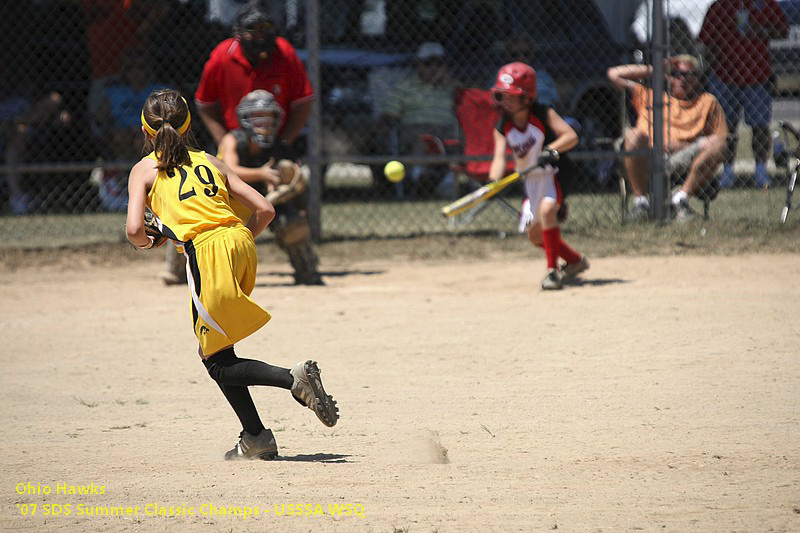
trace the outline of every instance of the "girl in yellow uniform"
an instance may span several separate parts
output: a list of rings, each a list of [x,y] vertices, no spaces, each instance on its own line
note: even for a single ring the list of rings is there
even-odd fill
[[[126,228],[128,238],[137,248],[145,249],[153,247],[153,240],[144,231],[145,205],[159,217],[162,232],[173,241],[186,258],[194,330],[199,342],[199,353],[210,375],[218,384],[244,427],[236,446],[225,454],[225,458],[275,458],[278,454],[276,442],[270,429],[264,428],[247,387],[254,385],[279,387],[290,390],[297,401],[313,410],[320,420],[329,427],[335,425],[339,416],[335,400],[324,391],[316,361],[301,362],[289,369],[237,357],[233,345],[253,333],[269,321],[271,315],[250,298],[255,282],[257,259],[254,237],[261,233],[275,217],[274,208],[264,197],[244,182],[218,159],[191,146],[191,117],[185,100],[175,90],[161,90],[151,94],[144,103],[141,118],[146,150],[151,152],[134,166],[129,177],[129,198]],[[244,226],[231,208],[232,197],[244,204],[252,214]]]

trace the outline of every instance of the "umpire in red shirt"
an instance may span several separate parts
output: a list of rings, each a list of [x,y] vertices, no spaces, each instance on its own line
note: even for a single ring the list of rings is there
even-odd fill
[[[787,17],[776,0],[716,0],[707,11],[699,37],[700,41],[708,47],[709,55],[714,72],[710,80],[709,91],[717,97],[725,113],[730,135],[727,159],[724,166],[721,181],[723,187],[731,187],[738,181],[733,168],[737,141],[737,126],[742,115],[746,124],[752,128],[752,147],[756,163],[754,179],[761,188],[770,184],[766,165],[769,153],[772,104],[770,78],[772,74],[769,39],[786,38],[788,31]]]
[[[307,121],[313,105],[314,94],[305,68],[292,46],[284,39],[277,36],[277,26],[274,19],[259,1],[250,1],[241,8],[234,21],[234,37],[224,40],[215,47],[204,67],[195,98],[197,112],[218,147],[224,135],[228,132],[239,128],[236,108],[244,96],[257,89],[269,90],[282,110],[282,123],[278,126],[278,137],[275,142],[286,153],[293,153],[291,146],[300,134]],[[185,283],[185,260],[174,251],[174,246],[167,250],[167,268],[159,276],[168,285]]]
[[[292,145],[302,131],[312,109],[314,93],[304,65],[289,42],[283,38],[277,36],[277,26],[272,16],[258,1],[251,1],[238,12],[234,24],[234,37],[224,40],[215,47],[204,67],[195,98],[198,113],[218,146],[225,132],[239,128],[236,112],[236,107],[245,95],[257,89],[264,89],[272,93],[283,110],[284,120],[278,130],[279,143]]]

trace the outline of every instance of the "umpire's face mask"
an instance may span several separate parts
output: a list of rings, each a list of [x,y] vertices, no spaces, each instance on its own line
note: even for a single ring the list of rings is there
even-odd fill
[[[248,59],[254,60],[258,59],[265,60],[274,47],[276,35],[272,30],[255,30],[245,29],[240,36],[240,42],[244,52]]]

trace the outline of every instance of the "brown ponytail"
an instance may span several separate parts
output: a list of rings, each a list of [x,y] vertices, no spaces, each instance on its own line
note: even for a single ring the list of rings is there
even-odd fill
[[[184,165],[190,165],[191,161],[188,150],[187,141],[193,142],[194,138],[190,130],[191,116],[186,102],[177,91],[169,89],[155,91],[149,95],[142,109],[141,121],[145,130],[149,134],[145,142],[145,151],[154,150],[157,160],[157,170],[168,171]]]

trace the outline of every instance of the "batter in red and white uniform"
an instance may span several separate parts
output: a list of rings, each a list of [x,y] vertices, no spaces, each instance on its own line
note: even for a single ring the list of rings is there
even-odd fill
[[[494,132],[495,148],[489,176],[493,180],[499,180],[504,173],[507,149],[512,152],[518,173],[530,169],[525,176],[525,187],[528,198],[523,207],[522,217],[528,238],[534,245],[544,249],[547,260],[547,273],[542,282],[542,290],[561,290],[565,279],[573,278],[589,268],[588,260],[565,243],[561,238],[557,215],[562,199],[557,177],[559,155],[575,147],[578,142],[577,134],[553,109],[537,102],[536,70],[526,64],[517,61],[501,67],[492,90],[502,115]],[[559,267],[559,257],[566,262]]]

